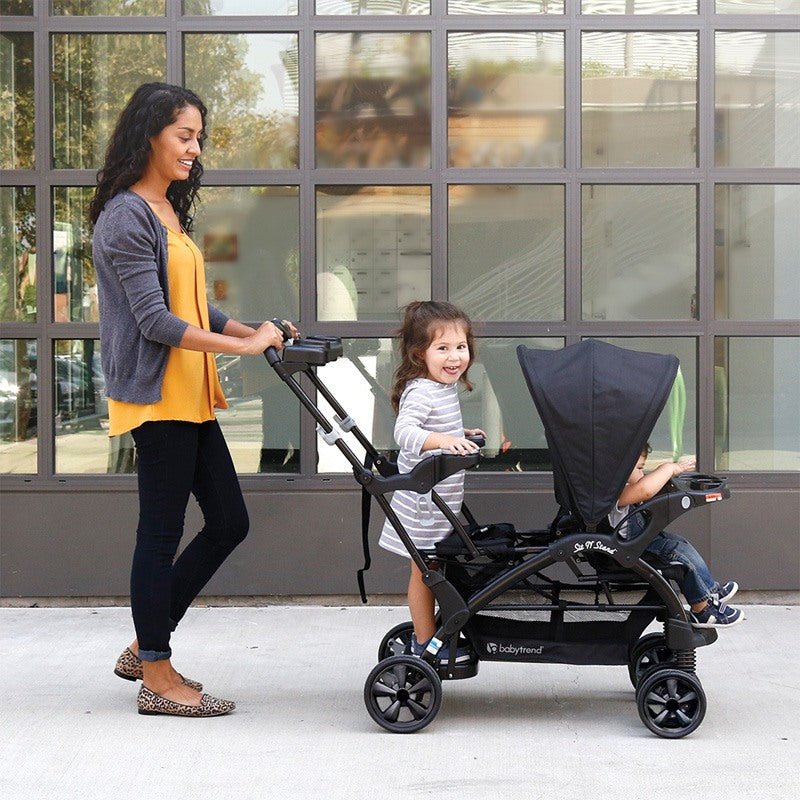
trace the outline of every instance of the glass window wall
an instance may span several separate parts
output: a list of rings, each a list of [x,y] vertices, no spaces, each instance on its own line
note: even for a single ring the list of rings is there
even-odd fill
[[[564,318],[565,243],[565,187],[561,185],[477,185],[450,185],[448,192],[448,281],[450,298],[465,309],[474,320],[552,320]]]
[[[583,14],[696,14],[698,9],[698,0],[582,0],[581,10]]]
[[[317,319],[325,320],[398,320],[398,310],[412,300],[431,298],[431,247],[430,186],[329,186],[318,188],[317,196]]]
[[[94,194],[94,187],[54,187],[53,192],[53,284],[54,297],[53,317],[56,322],[97,322],[99,317],[97,287],[91,248],[91,227],[88,214],[89,205]]]
[[[800,167],[800,32],[726,31],[716,33],[715,136],[715,159],[718,166],[741,167]]]
[[[61,339],[54,342],[53,378],[54,382],[54,422],[56,473],[98,473],[135,471],[132,456],[132,440],[129,434],[108,439],[108,404],[105,395],[105,381],[101,363],[99,339]]]
[[[183,15],[213,16],[263,15],[268,16],[295,15],[299,12],[297,0],[259,0],[255,6],[253,0],[183,0]]]
[[[800,13],[800,0],[716,0],[716,13],[721,14],[783,14]]]
[[[215,34],[187,34],[184,38],[184,59],[187,84],[199,95],[208,109],[208,139],[203,155],[204,168],[278,169],[296,168],[298,164],[298,109],[299,99],[298,50],[296,34]]]
[[[800,407],[800,337],[719,337],[715,343],[714,401],[715,467],[719,470],[754,471],[800,471],[800,416],[797,412]]]
[[[203,252],[209,301],[233,318],[257,323],[274,318],[297,319],[299,314],[299,190],[297,186],[204,186],[201,191],[201,197],[192,238]]]
[[[35,474],[37,469],[38,426],[37,409],[37,342],[33,339],[0,339],[0,474]]]
[[[165,16],[165,0],[52,0],[52,14],[57,15],[86,16]]]
[[[358,168],[363,167],[427,167],[431,162],[431,73],[430,34],[426,32],[372,33],[359,31],[344,33],[318,33],[316,39],[315,108],[316,109],[316,167]]]
[[[36,286],[37,280],[37,231],[35,207],[35,191],[33,187],[0,186],[0,322],[21,321],[36,322],[37,312]]]
[[[582,276],[583,318],[589,320],[667,320],[694,319],[697,315],[697,191],[695,186],[595,185],[584,186],[582,193]]]
[[[14,33],[2,32],[0,36],[0,169],[29,169],[34,167],[34,140],[35,130],[34,107],[34,86],[33,35],[25,33]]]
[[[448,14],[473,14],[490,15],[513,14],[564,14],[564,0],[448,0]]]
[[[166,80],[166,34],[107,34],[59,33],[52,36],[52,61],[53,73],[52,96],[52,137],[53,167],[64,169],[98,169],[102,164],[107,143],[119,115],[131,94],[141,83]]]
[[[694,167],[697,160],[697,83],[698,37],[695,32],[671,31],[667,32],[589,32],[582,35],[582,79],[581,84],[582,164],[586,167]]]
[[[554,32],[457,32],[448,36],[448,164],[453,167],[562,167],[564,162],[564,35]]]
[[[715,189],[715,316],[722,319],[798,319],[800,315],[800,270],[797,263],[800,250],[800,227],[797,223],[797,214],[800,207],[800,185],[718,184]]]
[[[430,0],[315,0],[316,13],[320,15],[413,15],[430,13]]]

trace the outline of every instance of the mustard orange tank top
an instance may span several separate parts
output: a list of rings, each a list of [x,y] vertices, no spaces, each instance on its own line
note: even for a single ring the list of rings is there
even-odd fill
[[[219,380],[213,354],[174,347],[170,349],[161,389],[161,401],[146,405],[134,404],[108,399],[110,437],[130,431],[147,421],[179,420],[200,423],[214,419],[214,408],[228,408]],[[168,278],[171,313],[197,327],[210,330],[206,292],[204,264],[202,254],[188,234],[167,228],[168,252]]]

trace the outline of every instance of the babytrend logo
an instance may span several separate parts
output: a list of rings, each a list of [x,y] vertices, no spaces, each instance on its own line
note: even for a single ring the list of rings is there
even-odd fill
[[[496,654],[498,651],[498,646],[497,644],[492,642],[488,642],[486,645],[487,652],[491,654]]]

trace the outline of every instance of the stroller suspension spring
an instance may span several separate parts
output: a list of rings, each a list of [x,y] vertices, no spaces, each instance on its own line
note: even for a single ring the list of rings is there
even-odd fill
[[[696,650],[681,650],[676,652],[675,657],[675,666],[679,669],[688,672],[694,673],[696,670]]]

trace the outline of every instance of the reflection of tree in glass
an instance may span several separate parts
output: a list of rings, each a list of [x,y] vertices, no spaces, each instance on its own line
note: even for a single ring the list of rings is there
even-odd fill
[[[0,227],[0,246],[3,256],[0,266],[0,321],[35,321],[36,308],[35,256],[36,252],[35,193],[31,187],[3,187],[2,192],[2,205],[3,221]]]
[[[292,168],[298,165],[298,141],[296,113],[286,108],[265,113],[258,108],[266,77],[247,67],[246,58],[254,35],[240,34],[193,34],[186,37],[186,84],[202,98],[209,110],[209,148],[203,159],[204,166],[215,168]],[[297,37],[291,36],[291,45],[279,53],[280,63],[273,64],[273,71],[282,73],[296,97],[298,81]]]
[[[0,55],[3,65],[3,71],[0,86],[0,108],[4,109],[0,125],[0,168],[11,169],[34,168],[33,126],[34,112],[33,55],[33,36],[29,34],[4,33]]]

